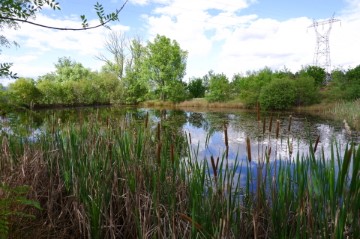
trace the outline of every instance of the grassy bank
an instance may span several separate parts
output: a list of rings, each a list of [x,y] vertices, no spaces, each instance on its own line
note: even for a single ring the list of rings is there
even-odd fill
[[[47,127],[47,132],[36,141],[20,139],[4,133],[0,150],[1,182],[11,186],[26,185],[30,187],[28,198],[40,203],[43,211],[18,205],[22,211],[35,216],[36,220],[18,215],[4,219],[9,221],[9,232],[11,237],[26,238],[30,237],[47,238],[260,238],[356,238],[360,237],[360,150],[351,144],[345,149],[333,144],[330,158],[326,160],[314,142],[310,146],[307,156],[296,155],[291,161],[274,158],[276,149],[271,150],[271,145],[265,148],[256,165],[250,163],[252,156],[248,153],[247,162],[238,158],[230,162],[225,151],[222,157],[211,156],[207,159],[197,159],[197,149],[191,146],[191,135],[166,126],[165,122],[150,122],[148,116],[140,126],[129,120],[122,121],[111,119],[101,123],[95,115],[82,124],[61,125],[54,119]],[[279,129],[275,126],[264,125],[262,138]],[[228,145],[226,128],[224,145]],[[252,142],[248,139],[248,149]]]
[[[352,129],[359,131],[360,129],[360,99],[353,101],[349,102],[341,101],[343,102],[326,103],[314,105],[306,107],[300,107],[295,110],[299,111],[318,115],[323,116],[339,121],[346,121],[350,125]]]

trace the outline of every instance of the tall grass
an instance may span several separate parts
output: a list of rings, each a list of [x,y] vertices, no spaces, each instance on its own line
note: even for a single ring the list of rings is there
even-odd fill
[[[360,99],[350,102],[340,102],[336,103],[333,107],[329,109],[326,113],[337,119],[341,120],[345,120],[355,129],[359,131],[360,129]]]
[[[247,162],[237,157],[233,160],[228,159],[226,151],[218,157],[213,155],[208,159],[198,158],[198,149],[191,144],[191,135],[169,127],[163,122],[149,122],[148,116],[141,125],[129,120],[122,121],[113,119],[102,122],[94,117],[79,124],[49,125],[49,130],[36,142],[17,143],[8,136],[3,136],[1,151],[3,165],[7,167],[21,164],[21,154],[26,153],[28,158],[36,158],[46,165],[49,184],[48,192],[54,192],[49,188],[63,185],[64,197],[74,198],[71,203],[65,203],[51,193],[45,198],[38,198],[43,205],[54,203],[54,198],[74,224],[78,225],[76,233],[85,238],[295,238],[360,238],[360,151],[352,143],[342,150],[334,143],[328,160],[311,141],[308,155],[297,155],[293,158],[282,160],[271,154],[271,146],[266,147],[266,154],[260,154],[256,170],[252,170],[253,163],[249,152]],[[271,132],[272,117],[268,128],[263,118],[262,137]],[[280,130],[277,122],[276,133]],[[249,147],[252,142],[248,139]]]

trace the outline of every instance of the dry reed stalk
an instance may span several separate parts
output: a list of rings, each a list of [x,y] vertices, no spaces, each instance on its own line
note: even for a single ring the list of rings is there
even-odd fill
[[[280,127],[280,120],[277,120],[276,125],[276,139],[278,139]]]
[[[246,141],[246,145],[248,158],[248,160],[250,163],[252,159],[251,156],[251,150],[250,139],[247,135]]]
[[[269,127],[269,133],[271,133],[272,129],[272,125],[273,117],[271,114],[270,118]]]
[[[314,154],[316,152],[318,144],[320,139],[320,135],[318,135],[314,146]]]
[[[290,132],[292,121],[292,115],[290,115],[289,118],[288,131],[289,132]]]
[[[182,220],[183,219],[184,221],[188,221],[186,222],[190,223],[195,226],[196,229],[201,230],[202,230],[202,226],[198,223],[192,220],[192,218],[182,213],[178,213],[178,214]]]

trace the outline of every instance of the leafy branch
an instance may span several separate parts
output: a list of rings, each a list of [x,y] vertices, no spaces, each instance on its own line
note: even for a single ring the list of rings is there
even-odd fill
[[[121,8],[116,10],[115,12],[105,15],[104,10],[102,5],[97,2],[94,6],[94,7],[99,18],[100,24],[93,26],[89,26],[87,19],[85,15],[81,15],[80,17],[82,21],[82,28],[74,28],[58,27],[52,26],[36,23],[32,21],[29,21],[27,17],[29,13],[23,12],[26,10],[18,12],[18,17],[4,16],[0,15],[0,20],[6,20],[10,21],[21,22],[37,26],[50,29],[59,30],[65,30],[78,31],[94,29],[103,26],[108,27],[106,26],[109,22],[118,20],[118,16],[125,6],[127,4],[128,0],[126,0],[121,7]],[[61,8],[57,5],[50,5],[55,10]],[[57,4],[59,3],[55,3],[53,4]]]

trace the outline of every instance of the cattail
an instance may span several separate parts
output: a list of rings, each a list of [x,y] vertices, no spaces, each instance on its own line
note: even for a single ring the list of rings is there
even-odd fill
[[[318,135],[314,146],[314,154],[316,152],[318,144],[320,139],[320,135]]]
[[[191,133],[189,131],[189,138],[190,146],[192,144],[191,137]]]
[[[260,105],[258,101],[257,104],[257,121],[260,121]]]
[[[161,152],[162,144],[160,141],[157,146],[157,159],[159,166],[161,162]]]
[[[269,127],[269,133],[271,133],[272,129],[272,125],[273,117],[271,114],[270,118]]]
[[[267,155],[269,160],[271,153],[271,147],[269,147],[268,150]]]
[[[263,134],[265,134],[266,128],[266,118],[264,118],[263,125]]]
[[[149,112],[147,112],[145,120],[145,128],[149,127],[148,126],[149,116]]]
[[[276,139],[277,139],[279,135],[280,125],[280,120],[277,120],[276,129]]]
[[[160,122],[158,122],[158,123],[157,128],[157,140],[160,141],[161,126]]]
[[[225,142],[225,146],[228,147],[228,136],[227,127],[225,123],[224,128]]]
[[[215,161],[212,155],[211,156],[211,162],[214,174],[215,181],[217,181],[217,168],[219,160],[219,156],[217,159],[216,164]]]
[[[246,139],[246,144],[248,157],[248,161],[251,162],[251,152],[250,139],[248,136]]]
[[[289,118],[288,131],[290,132],[292,120],[292,115],[290,115]]]

